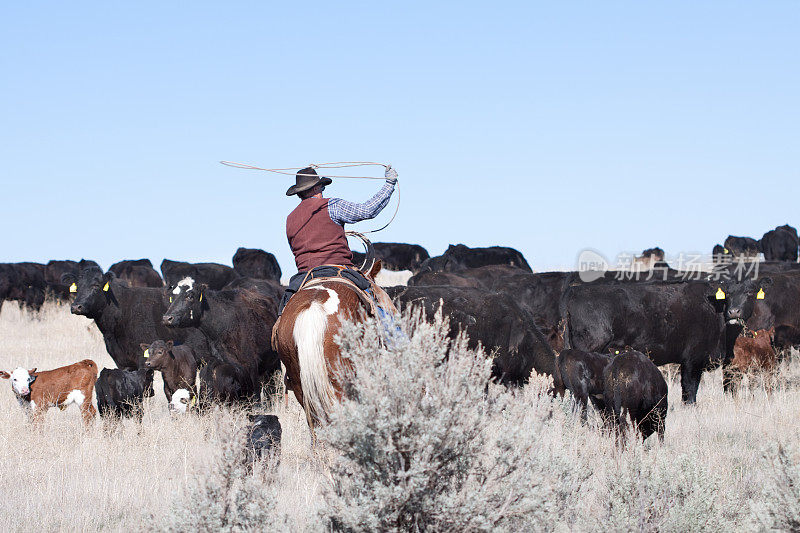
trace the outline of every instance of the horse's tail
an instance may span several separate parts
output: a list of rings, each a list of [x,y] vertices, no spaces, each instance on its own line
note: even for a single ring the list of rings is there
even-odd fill
[[[328,373],[327,363],[324,351],[324,343],[329,315],[320,303],[315,301],[306,309],[299,313],[294,323],[293,336],[297,349],[300,372],[300,383],[305,411],[310,420],[316,420],[325,419],[328,411],[333,402],[334,394]]]

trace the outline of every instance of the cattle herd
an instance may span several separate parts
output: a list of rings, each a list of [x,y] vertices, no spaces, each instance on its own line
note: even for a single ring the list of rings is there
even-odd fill
[[[533,371],[553,376],[553,395],[569,391],[584,414],[590,402],[622,431],[629,416],[644,439],[654,432],[663,439],[667,410],[667,384],[657,366],[679,364],[682,400],[694,403],[703,371],[722,366],[724,390],[736,393],[739,374],[756,368],[768,374],[776,369],[779,354],[800,345],[800,271],[797,230],[786,224],[766,233],[760,240],[731,236],[713,249],[711,266],[700,274],[670,268],[660,248],[648,249],[638,260],[639,275],[616,271],[594,273],[590,282],[581,271],[534,272],[520,252],[506,247],[472,248],[459,244],[432,258],[422,246],[402,243],[375,243],[375,252],[387,269],[412,271],[407,285],[385,288],[399,309],[420,305],[430,317],[440,306],[449,319],[451,336],[465,331],[472,346],[482,345],[493,358],[493,378],[510,386],[523,386]],[[90,359],[53,370],[22,369],[2,373],[22,406],[37,420],[50,406],[78,405],[87,424],[96,416],[91,397],[94,391],[100,416],[109,421],[142,416],[141,399],[153,395],[154,372],[161,372],[167,404],[174,413],[202,410],[215,403],[252,405],[280,383],[281,363],[270,342],[281,294],[281,270],[274,256],[262,250],[239,248],[233,257],[232,266],[164,260],[158,273],[148,259],[120,261],[105,271],[91,260],[0,264],[0,303],[14,301],[36,314],[48,299],[70,306],[70,312],[94,321],[117,368],[99,370]],[[280,438],[280,423],[272,416],[252,415],[251,440]],[[364,257],[354,252],[356,266]]]

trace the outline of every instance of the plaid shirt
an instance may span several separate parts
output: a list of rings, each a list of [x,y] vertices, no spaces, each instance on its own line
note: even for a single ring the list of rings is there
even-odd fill
[[[393,192],[395,186],[396,180],[387,179],[382,188],[370,199],[363,203],[354,203],[338,198],[331,198],[328,203],[328,212],[331,220],[340,225],[351,224],[376,217],[387,205]]]

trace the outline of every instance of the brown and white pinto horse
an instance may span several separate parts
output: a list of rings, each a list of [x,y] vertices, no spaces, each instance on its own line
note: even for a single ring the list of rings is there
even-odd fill
[[[362,322],[372,313],[369,304],[355,285],[343,278],[318,278],[307,284],[292,296],[275,326],[272,337],[273,347],[286,369],[287,387],[291,389],[303,407],[310,427],[326,419],[332,405],[342,397],[342,389],[335,376],[338,371],[351,368],[334,339],[344,321]],[[394,310],[391,298],[373,281],[382,266],[377,260],[365,277],[372,283],[372,290],[382,308],[388,311]]]

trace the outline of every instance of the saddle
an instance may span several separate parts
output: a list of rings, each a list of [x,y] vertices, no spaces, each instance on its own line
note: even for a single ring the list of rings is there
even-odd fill
[[[373,281],[361,272],[350,267],[338,265],[322,265],[311,270],[307,273],[294,295],[305,289],[310,288],[329,282],[341,283],[353,289],[366,308],[368,316],[384,320],[391,315],[398,316],[399,312],[386,292]],[[271,342],[274,350],[278,351],[277,334],[281,320],[284,316],[280,315],[273,327]]]
[[[328,282],[342,283],[353,289],[367,309],[368,315],[373,317],[378,316],[378,308],[384,306],[378,302],[376,288],[383,294],[381,289],[359,271],[348,267],[337,265],[323,265],[309,271],[296,292]],[[394,310],[392,306],[388,311]]]

